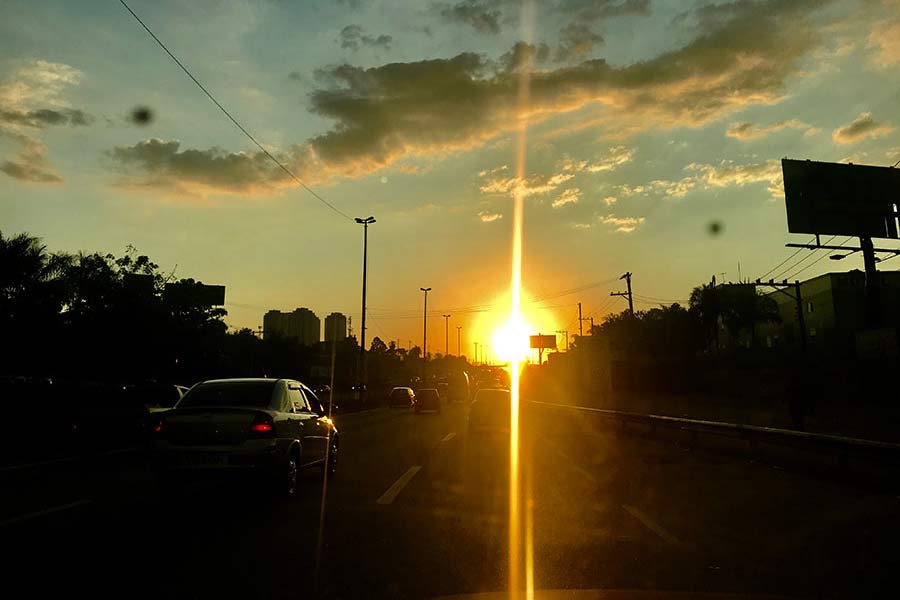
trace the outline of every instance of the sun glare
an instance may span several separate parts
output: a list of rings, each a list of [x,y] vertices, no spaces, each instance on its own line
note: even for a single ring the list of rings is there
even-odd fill
[[[502,361],[511,363],[525,361],[529,358],[531,328],[520,318],[512,317],[503,325],[494,332],[492,341],[494,354]]]

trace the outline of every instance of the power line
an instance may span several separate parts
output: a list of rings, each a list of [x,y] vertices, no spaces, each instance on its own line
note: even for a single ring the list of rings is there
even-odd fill
[[[797,250],[785,259],[780,263],[759,277],[759,279],[763,279],[775,271],[780,267],[792,259],[804,249],[799,247]],[[816,238],[812,238],[807,244],[812,243]]]
[[[778,279],[782,278],[785,274],[792,271],[815,255],[817,249],[813,248],[809,254],[789,267],[782,270],[776,275],[771,278]],[[829,244],[832,241],[838,236],[833,234],[829,239],[825,241],[825,245]]]
[[[832,251],[826,253],[822,255],[817,259],[803,268],[786,278],[788,279],[792,279],[796,277],[796,276],[810,268],[825,258],[832,255],[836,251]],[[849,237],[838,245],[842,246],[848,242],[852,239],[852,237]]]
[[[352,222],[352,218],[322,197],[307,185],[296,175],[274,156],[243,127],[184,65],[153,32],[129,6],[124,0],[119,0],[120,2],[154,40],[184,72],[227,117],[232,123],[284,172],[306,190],[311,195],[333,211]]]

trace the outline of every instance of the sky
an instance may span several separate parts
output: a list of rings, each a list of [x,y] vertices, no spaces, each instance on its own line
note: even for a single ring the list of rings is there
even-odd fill
[[[525,196],[523,279],[526,320],[540,333],[578,332],[577,302],[594,321],[626,307],[619,275],[632,272],[636,310],[687,299],[692,288],[711,279],[810,277],[835,269],[863,268],[856,254],[838,264],[806,249],[774,271],[793,251],[783,245],[810,239],[787,233],[780,161],[784,157],[889,166],[900,159],[900,0],[767,0],[763,1],[559,0],[525,4],[506,0],[344,0],[328,2],[126,0],[131,8],[266,151],[319,196],[314,196],[271,160],[217,108],[117,1],[4,1],[0,29],[0,228],[5,236],[24,231],[42,238],[50,251],[124,252],[129,244],[151,257],[165,272],[226,286],[226,322],[233,328],[260,326],[265,310],[309,307],[321,317],[343,311],[359,329],[363,231],[352,217],[376,216],[368,231],[368,336],[422,345],[423,287],[429,287],[428,351],[457,353],[456,326],[464,355],[487,342],[508,304],[514,194]],[[517,176],[517,128],[522,118],[527,124],[524,176]],[[520,102],[518,81],[525,70],[530,74],[528,102]],[[150,108],[150,120],[133,118],[139,107]]]

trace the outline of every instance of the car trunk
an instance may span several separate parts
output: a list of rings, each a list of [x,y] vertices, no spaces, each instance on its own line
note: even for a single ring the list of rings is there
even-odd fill
[[[248,408],[230,408],[199,407],[186,409],[176,409],[165,413],[163,432],[166,439],[173,445],[186,446],[212,446],[240,444],[247,439],[251,426],[258,417],[267,413],[258,409]]]

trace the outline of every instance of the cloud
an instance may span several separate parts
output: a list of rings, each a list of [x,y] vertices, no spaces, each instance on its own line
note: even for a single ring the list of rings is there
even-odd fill
[[[634,149],[627,148],[624,146],[617,146],[609,149],[606,155],[593,164],[586,166],[586,172],[593,173],[613,170],[616,168],[631,161],[634,154]]]
[[[520,69],[524,66],[538,64],[546,62],[550,53],[550,48],[545,42],[537,45],[519,41],[507,52],[502,55],[498,62],[505,71],[510,72],[514,72]]]
[[[502,219],[503,215],[499,213],[496,213],[484,211],[479,213],[479,217],[481,222],[488,223],[496,221]]]
[[[488,177],[487,181],[479,187],[483,194],[508,194],[514,196],[519,195],[523,197],[548,193],[554,190],[560,185],[573,178],[574,174],[567,172],[550,175],[538,175],[526,178],[512,177]]]
[[[117,146],[107,154],[121,170],[124,178],[119,185],[135,189],[159,189],[168,190],[184,196],[206,196],[212,193],[223,193],[253,195],[274,193],[292,184],[292,180],[261,152],[247,152],[229,153],[217,148],[211,148],[207,150],[180,149],[180,142],[150,139],[131,146]],[[287,162],[290,157],[281,157]]]
[[[54,109],[20,110],[5,110],[0,107],[0,125],[23,126],[35,128],[43,128],[49,126],[59,125],[86,126],[94,121],[94,117],[78,109]]]
[[[3,161],[0,170],[7,175],[24,182],[41,183],[61,183],[62,178],[47,160],[46,146],[31,134],[46,127],[63,125],[78,126],[89,125],[94,118],[81,110],[71,108],[66,96],[67,89],[80,83],[83,76],[81,71],[68,65],[36,59],[19,61],[6,79],[0,82],[0,134],[18,141],[22,147],[15,158]]]
[[[339,34],[339,40],[342,48],[357,51],[362,47],[381,48],[385,50],[389,50],[393,41],[392,36],[383,34],[376,37],[364,33],[363,28],[359,25],[350,24],[344,27]]]
[[[9,176],[24,182],[39,183],[61,183],[62,179],[49,164],[46,159],[46,147],[37,140],[21,137],[22,148],[15,160],[8,160],[0,164],[0,170]]]
[[[84,75],[80,70],[65,64],[33,59],[22,62],[0,86],[0,106],[7,110],[28,110],[38,106],[56,108],[70,106],[64,97],[64,93],[69,87],[79,84]]]
[[[695,189],[714,189],[730,187],[741,187],[760,183],[767,184],[767,189],[774,199],[783,197],[783,184],[780,160],[770,160],[762,163],[740,165],[730,161],[723,161],[718,165],[695,163],[688,164],[684,169],[692,174],[677,180],[653,180],[646,183],[634,185],[625,184],[618,187],[620,195],[626,197],[641,195],[657,194],[672,199],[682,199]]]
[[[782,98],[784,81],[800,69],[799,61],[818,45],[820,32],[810,15],[818,0],[770,0],[763,4],[737,2],[731,12],[684,46],[638,63],[619,67],[600,59],[532,72],[527,116],[530,126],[589,106],[602,115],[593,125],[599,135],[614,135],[666,128],[703,126],[754,104],[770,104]],[[521,116],[518,101],[518,78],[484,56],[464,52],[454,57],[388,64],[367,68],[344,64],[317,71],[317,86],[309,95],[309,111],[334,124],[325,132],[283,151],[296,175],[311,185],[340,177],[361,177],[412,157],[441,157],[486,145],[516,128]],[[607,11],[624,10],[624,3],[605,4]]]
[[[835,143],[842,144],[850,144],[858,142],[868,138],[876,138],[890,133],[894,129],[889,125],[876,122],[870,112],[864,112],[850,123],[835,130],[832,135],[832,139]]]
[[[558,11],[566,13],[574,13],[580,20],[592,22],[613,17],[632,16],[650,16],[650,0],[561,0]]]
[[[501,11],[496,9],[498,2],[480,2],[476,0],[464,0],[453,5],[443,4],[436,5],[437,10],[444,21],[452,23],[462,23],[470,26],[480,33],[498,34],[500,30]]]
[[[573,62],[584,59],[592,54],[594,47],[604,42],[603,37],[592,30],[589,25],[582,22],[572,22],[560,31],[560,44],[556,52],[556,61],[561,62]]]
[[[578,204],[581,194],[581,190],[578,188],[568,188],[562,192],[559,197],[553,200],[552,204],[552,208],[559,208],[568,204]]]
[[[617,201],[617,198],[613,196],[608,196],[603,199],[603,200],[607,207],[614,205]]]
[[[617,217],[613,214],[608,215],[600,218],[600,222],[604,224],[613,226],[617,232],[630,233],[634,231],[645,222],[645,217]]]
[[[893,13],[894,18],[878,21],[873,27],[867,39],[867,47],[873,50],[872,61],[877,67],[892,67],[900,64],[900,18],[896,17],[900,9],[900,2],[894,1],[885,1],[884,6],[886,13]]]
[[[792,129],[804,130],[807,136],[817,134],[820,130],[796,119],[778,121],[768,126],[764,126],[748,122],[738,122],[730,124],[726,131],[726,136],[745,141],[761,138],[782,130],[791,128]]]

